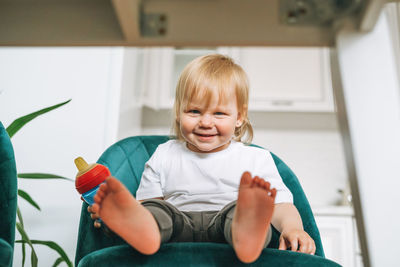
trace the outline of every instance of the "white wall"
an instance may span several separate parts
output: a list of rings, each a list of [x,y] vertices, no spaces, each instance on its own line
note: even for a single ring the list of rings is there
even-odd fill
[[[122,72],[121,90],[118,132],[117,140],[123,139],[123,138],[140,134],[141,121],[142,117],[142,81],[141,77],[142,77],[143,69],[137,66],[143,55],[141,49],[133,48],[124,48],[124,58]]]
[[[12,138],[15,153],[18,172],[40,172],[53,173],[72,178],[77,174],[73,161],[75,157],[82,156],[90,162],[96,161],[105,148],[116,140],[117,135],[119,99],[121,80],[122,48],[0,48],[0,119],[6,127],[15,119],[39,109],[72,99],[69,104],[37,118],[28,124]],[[49,181],[36,181],[19,179],[19,187],[28,192],[41,208],[41,212],[34,209],[23,200],[19,199],[19,203],[23,216],[27,232],[31,239],[54,240],[65,249],[71,260],[74,258],[81,205],[80,199],[73,182],[57,180]],[[51,266],[57,256],[46,247],[36,246],[39,259],[39,266]],[[21,266],[21,246],[16,243],[15,250],[14,266]],[[26,259],[29,263],[30,253]]]

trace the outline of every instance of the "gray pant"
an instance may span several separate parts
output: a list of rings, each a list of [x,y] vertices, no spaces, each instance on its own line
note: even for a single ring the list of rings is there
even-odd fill
[[[161,236],[161,243],[172,242],[207,242],[228,243],[232,245],[232,237],[231,228],[234,212],[236,205],[236,201],[234,201],[225,206],[222,210],[218,211],[190,212],[179,211],[176,207],[164,200],[151,199],[142,202],[142,205],[151,212],[158,224]],[[271,227],[267,233],[265,248],[271,240]]]

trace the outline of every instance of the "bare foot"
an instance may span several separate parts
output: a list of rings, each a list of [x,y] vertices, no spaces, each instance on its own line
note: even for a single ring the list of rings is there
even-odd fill
[[[255,261],[259,256],[264,246],[269,228],[274,206],[274,201],[276,194],[276,189],[270,189],[270,184],[259,177],[252,178],[250,172],[245,172],[242,176],[239,188],[239,193],[236,207],[232,224],[232,232],[233,246],[237,256],[242,262],[249,263]]]
[[[153,254],[159,250],[161,239],[159,229],[157,223],[151,213],[140,204],[123,184],[115,178],[111,177],[106,179],[106,183],[103,183],[100,187],[94,198],[95,202],[92,207],[92,212],[97,213],[108,227],[122,238],[133,247],[143,254]]]

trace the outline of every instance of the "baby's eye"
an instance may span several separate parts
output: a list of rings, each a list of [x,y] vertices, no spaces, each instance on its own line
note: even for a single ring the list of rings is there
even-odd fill
[[[192,109],[194,110],[189,110],[188,113],[195,114],[200,114],[200,111],[198,110],[196,110]]]
[[[214,114],[218,116],[226,115],[226,113],[222,112],[215,112]]]

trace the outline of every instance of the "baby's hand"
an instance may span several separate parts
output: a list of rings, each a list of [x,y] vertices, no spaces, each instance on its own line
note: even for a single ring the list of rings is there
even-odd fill
[[[100,217],[97,212],[92,211],[92,206],[88,206],[87,210],[89,210],[87,211],[92,214],[90,216],[94,221],[95,219],[94,223],[94,227],[96,228],[100,228],[101,226]]]
[[[95,220],[94,223],[94,227],[96,228],[100,228],[101,226],[101,221],[99,220],[100,216],[96,213],[92,211],[91,206],[88,206],[87,211],[92,214],[90,215],[93,220]],[[81,195],[81,200],[84,201],[85,201],[82,196]]]
[[[294,229],[296,230],[284,231],[282,232],[280,238],[279,245],[279,249],[281,250],[285,250],[289,248],[292,250],[290,251],[296,251],[308,254],[314,254],[316,249],[315,243],[313,239],[306,232],[302,230]]]

